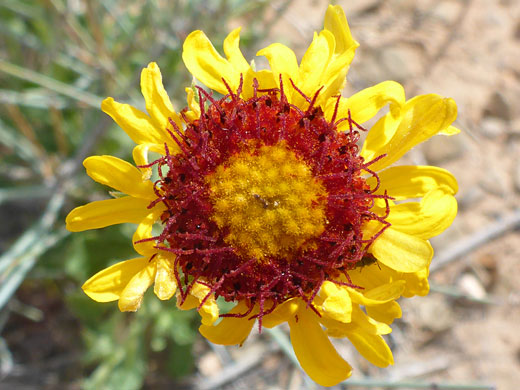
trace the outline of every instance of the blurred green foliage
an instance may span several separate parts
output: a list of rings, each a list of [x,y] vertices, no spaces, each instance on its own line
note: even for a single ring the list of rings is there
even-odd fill
[[[218,49],[233,24],[247,25],[242,32],[241,43],[247,58],[253,57],[248,47],[259,48],[258,42],[264,38],[284,7],[273,13],[268,1],[224,0],[116,0],[98,1],[76,0],[0,0],[0,216],[3,222],[0,226],[0,332],[17,300],[15,293],[24,281],[41,285],[44,292],[50,282],[63,296],[64,307],[78,322],[82,340],[77,347],[82,351],[81,363],[84,370],[74,379],[86,389],[140,389],[154,360],[154,371],[176,378],[193,371],[191,352],[197,333],[198,316],[196,312],[177,311],[173,301],[162,302],[147,294],[140,310],[135,314],[119,313],[116,304],[98,304],[86,297],[80,289],[81,284],[96,272],[115,262],[136,256],[131,246],[132,226],[118,226],[70,235],[64,228],[64,216],[75,206],[107,197],[107,189],[92,182],[83,172],[81,164],[86,156],[96,154],[112,154],[129,160],[133,142],[99,108],[102,98],[112,96],[142,109],[144,105],[139,89],[140,70],[151,61],[156,61],[162,69],[165,86],[177,109],[185,106],[184,87],[191,85],[191,77],[185,69],[181,57],[182,41],[192,30],[203,29]],[[13,357],[1,336],[0,363],[5,368]],[[32,302],[23,302],[29,308]]]

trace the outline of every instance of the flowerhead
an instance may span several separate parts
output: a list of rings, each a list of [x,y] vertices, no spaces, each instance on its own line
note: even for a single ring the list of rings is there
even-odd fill
[[[118,301],[121,311],[137,311],[144,293],[153,284],[156,297],[165,301],[176,295],[177,306],[182,310],[197,309],[201,316],[200,334],[215,343],[228,345],[244,343],[256,321],[261,329],[288,323],[293,347],[302,368],[318,383],[330,387],[351,375],[351,367],[334,349],[329,337],[348,338],[362,356],[380,368],[393,363],[392,353],[381,335],[391,332],[390,324],[402,314],[397,298],[428,294],[428,271],[433,252],[428,240],[448,227],[455,216],[457,183],[450,173],[438,167],[395,165],[409,149],[437,134],[455,135],[456,106],[453,100],[430,94],[406,100],[402,86],[390,80],[346,97],[341,96],[347,72],[358,44],[352,37],[342,8],[330,5],[324,18],[324,29],[315,36],[299,64],[291,49],[277,42],[257,52],[269,61],[269,70],[255,70],[239,50],[239,28],[231,32],[224,41],[224,59],[201,30],[188,35],[183,46],[183,62],[195,78],[207,88],[187,88],[187,107],[176,113],[164,88],[159,68],[152,62],[142,71],[141,83],[147,114],[107,97],[101,106],[136,143],[133,153],[135,165],[111,156],[91,156],[83,162],[90,178],[123,193],[123,197],[93,202],[75,209],[66,217],[68,230],[79,231],[123,223],[138,224],[132,242],[140,257],[120,262],[94,275],[83,286],[85,293],[98,302]],[[360,150],[358,143],[364,124],[388,104],[390,110],[370,129]],[[229,313],[219,313],[216,298],[237,303]],[[149,151],[161,154],[161,158],[149,160]],[[158,226],[160,233],[152,233],[152,226]]]

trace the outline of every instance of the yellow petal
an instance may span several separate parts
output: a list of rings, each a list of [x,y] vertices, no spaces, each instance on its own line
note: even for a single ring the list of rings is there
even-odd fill
[[[386,367],[394,363],[392,352],[386,343],[382,336],[366,333],[362,331],[350,332],[347,336],[351,342],[361,355],[371,363],[378,367]]]
[[[161,128],[157,128],[152,121],[146,114],[135,108],[127,104],[118,103],[110,97],[103,100],[101,107],[102,111],[111,116],[116,123],[121,127],[134,142],[138,144],[143,143],[154,143],[161,144],[169,139]]]
[[[297,311],[299,307],[299,299],[293,298],[285,301],[277,306],[275,310],[271,313],[262,317],[262,326],[268,328],[272,328],[281,324],[288,321]]]
[[[423,296],[428,294],[429,289],[428,278],[429,269],[426,267],[416,272],[410,273],[405,273],[396,271],[379,262],[368,266],[349,271],[349,276],[353,284],[365,287],[367,291],[378,288],[380,286],[395,283],[405,283],[404,288],[401,295],[408,298],[417,295]],[[365,297],[359,298],[354,292],[351,296],[353,301],[367,306],[371,304],[375,304],[382,303],[377,301],[373,302],[367,301]]]
[[[66,219],[66,226],[69,231],[76,232],[92,229],[96,229],[122,223],[139,223],[150,211],[146,209],[150,202],[149,200],[130,197],[126,196],[121,198],[111,199],[92,202],[74,209],[69,213]]]
[[[257,56],[265,56],[269,63],[273,76],[274,81],[279,88],[279,75],[283,75],[283,82],[285,87],[287,88],[291,85],[289,79],[291,79],[297,86],[299,82],[297,57],[292,50],[283,44],[278,43],[274,43],[256,53]],[[262,89],[269,88],[268,86],[264,86],[264,83],[260,83]]]
[[[253,83],[255,78],[258,81],[259,89],[265,89],[263,90],[279,88],[279,75],[278,78],[275,82],[275,75],[272,71],[268,70],[253,71],[251,68],[246,74],[244,78],[244,86],[242,96],[245,99],[251,98],[254,93]],[[288,77],[284,75],[284,85],[289,85]],[[268,92],[258,92],[257,95],[260,96]]]
[[[239,47],[240,37],[240,32],[241,28],[239,27],[228,34],[223,43],[224,52],[228,60],[234,67],[239,72],[243,74],[247,73],[250,69],[250,65],[244,57]]]
[[[352,303],[348,291],[343,287],[328,281],[325,281],[322,285],[319,294],[320,297],[324,299],[323,303],[320,305],[324,315],[336,320],[347,323],[351,321]]]
[[[143,181],[141,172],[136,167],[125,161],[112,156],[104,155],[106,156],[94,156],[86,158],[83,163],[89,176],[97,182],[115,189],[126,194],[139,198],[154,200],[156,196],[153,190],[153,185],[151,181]]]
[[[326,101],[332,101],[332,112],[327,112],[327,108],[325,108],[326,117],[331,118],[334,107],[336,103],[336,99],[331,97],[339,94],[344,87],[346,82],[346,77],[350,64],[354,57],[356,49],[359,45],[351,36],[347,21],[343,9],[339,6],[329,6],[324,19],[324,29],[321,33],[330,33],[329,44],[332,56],[329,58],[327,66],[321,73],[321,79],[319,84],[324,86],[317,101],[317,105],[322,107],[330,106]],[[347,124],[343,123],[339,126],[343,128]]]
[[[332,97],[332,107],[334,108],[337,101],[337,97],[345,86],[346,82],[346,76],[348,72],[350,63],[352,62],[355,52],[355,47],[350,48],[352,49],[340,54],[333,55],[328,64],[326,70],[323,71],[320,84],[324,86],[317,100],[317,104],[324,108],[326,117],[330,118],[332,114],[327,113],[326,102],[330,102]],[[330,45],[331,49],[335,45]]]
[[[372,165],[370,168],[376,171],[380,170],[392,164],[400,158],[414,146],[426,140],[432,136],[446,129],[456,119],[457,113],[457,108],[453,99],[443,98],[435,94],[423,95],[412,98],[404,105],[397,128],[392,127],[387,129],[383,129],[375,126],[369,133],[361,151],[361,156],[368,161],[385,153],[386,156]],[[383,139],[384,143],[379,140]],[[391,134],[391,138],[387,137]]]
[[[155,222],[159,220],[161,215],[165,208],[160,202],[153,209],[149,210],[147,215],[140,222],[132,238],[133,245],[136,252],[144,256],[150,256],[160,251],[154,247],[158,244],[156,244],[155,240],[140,242],[139,241],[152,237],[152,229]]]
[[[342,338],[351,333],[361,332],[369,334],[378,335],[391,333],[391,329],[387,324],[376,321],[364,313],[356,303],[352,307],[352,319],[350,323],[343,323],[324,316],[320,318],[320,322],[327,328],[327,334],[332,337]]]
[[[189,120],[193,121],[199,118],[200,116],[200,107],[199,103],[195,98],[195,92],[194,88],[185,88],[185,89],[187,96],[187,102],[189,110],[185,114],[188,118]]]
[[[188,294],[188,295],[182,304],[180,304],[180,303],[182,299],[180,292],[178,290],[177,295],[177,304],[176,302],[177,308],[178,308],[185,311],[194,309],[198,307],[200,302],[200,300],[193,296],[194,295]]]
[[[337,97],[346,85],[346,77],[348,70],[348,66],[344,66],[338,61],[333,61],[332,65],[328,67],[322,79],[322,85],[325,87],[321,90],[315,105],[322,107],[325,117],[330,120],[333,114],[337,100]],[[345,124],[344,121],[338,124],[338,130],[343,130],[347,128],[349,123]],[[344,59],[340,61],[346,62]]]
[[[394,116],[398,116],[401,109],[405,102],[405,95],[403,87],[398,83],[394,81],[385,81],[373,86],[365,89],[355,94],[348,98],[341,98],[339,105],[336,120],[343,118],[348,118],[348,111],[350,110],[351,116],[354,121],[360,124],[365,122],[374,117],[385,105],[390,104],[390,113]],[[329,118],[332,116],[335,104],[332,98],[327,108],[327,113]],[[340,130],[348,127],[348,121],[344,121],[339,125]]]
[[[385,323],[389,325],[394,321],[394,319],[402,317],[402,312],[399,304],[395,301],[391,301],[380,305],[372,306],[367,306],[366,309],[368,315],[377,321]]]
[[[140,144],[135,146],[133,150],[133,158],[136,165],[140,166],[149,165],[148,154],[150,152],[154,152],[164,154],[165,150],[164,145],[154,144]],[[141,181],[146,181],[150,179],[152,174],[152,168],[151,167],[147,168],[139,168],[142,174]]]
[[[243,99],[250,99],[254,94],[253,79],[256,78],[259,83],[260,89],[269,88],[262,84],[261,76],[254,70],[244,57],[239,47],[240,33],[240,28],[236,28],[225,38],[223,45],[224,52],[228,60],[238,72],[242,74],[243,80],[241,95]],[[277,85],[272,83],[271,83],[273,85]]]
[[[332,115],[327,112],[326,102],[334,101],[332,107],[335,106],[337,99],[334,97],[340,94],[346,83],[346,75],[349,69],[349,65],[353,59],[354,55],[354,50],[342,54],[337,56],[333,56],[328,65],[321,78],[321,83],[324,87],[321,91],[316,103],[325,108],[325,114],[329,119]]]
[[[451,125],[444,130],[440,132],[440,134],[450,136],[458,134],[462,131],[456,127]]]
[[[325,84],[323,77],[334,51],[334,39],[332,34],[329,30],[324,30],[319,34],[315,34],[312,42],[304,55],[300,64],[299,73],[299,82],[297,85],[302,92],[311,98],[317,90]],[[296,103],[301,107],[305,107],[306,103],[301,95],[295,93],[293,96]]]
[[[386,190],[389,196],[393,197],[397,200],[402,200],[410,198],[420,198],[430,191],[441,187],[446,193],[454,195],[458,190],[457,182],[453,175],[448,171],[441,168],[430,166],[398,166],[392,167],[378,173],[381,184],[380,189],[376,192],[381,195]],[[373,189],[376,185],[376,181],[372,176],[366,181]]]
[[[428,239],[441,233],[451,225],[457,213],[457,200],[450,194],[446,194],[442,189],[434,189],[427,193],[420,202],[408,202],[399,204],[391,207],[389,216],[386,220],[391,223],[393,228],[402,232],[424,239]]]
[[[304,302],[296,314],[289,319],[290,333],[291,342],[295,353],[301,366],[304,370],[314,381],[323,386],[333,386],[349,377],[351,374],[352,368],[338,353],[320,326],[317,315],[310,309],[306,309]]]
[[[406,286],[403,296],[409,298],[416,295],[422,296],[426,296],[429,292],[429,281],[428,283],[429,267],[421,270],[414,273],[406,273],[402,275],[404,280],[406,281]]]
[[[358,296],[358,294],[362,294],[363,291],[369,291],[380,286],[388,284],[403,279],[401,278],[394,278],[397,274],[402,275],[378,262],[348,271],[351,282],[355,285],[364,287],[365,290],[360,291],[356,289],[350,290],[349,288],[349,292],[353,301],[360,304],[371,303],[371,301],[364,301],[368,298]],[[382,302],[373,302],[375,304]],[[363,299],[363,302],[359,301]]]
[[[374,255],[380,262],[397,271],[404,272],[416,272],[424,268],[428,267],[433,256],[433,250],[429,242],[423,239],[403,233],[391,227],[389,227],[373,242],[368,251]]]
[[[345,14],[341,6],[337,5],[329,5],[324,18],[324,28],[332,33],[336,41],[335,50],[336,53],[342,53],[354,47],[358,47],[359,45],[352,37]]]
[[[192,75],[209,88],[226,95],[228,91],[222,80],[224,78],[232,90],[236,91],[240,81],[240,71],[235,68],[232,63],[222,57],[215,49],[205,34],[201,30],[191,32],[184,41],[182,57],[185,65]]]
[[[157,269],[155,279],[154,288],[154,292],[157,297],[162,300],[167,300],[171,298],[174,294],[176,290],[177,286],[176,279],[174,273],[174,265],[175,261],[174,256],[164,253],[166,254],[158,254],[154,259],[157,264]]]
[[[198,308],[203,300],[206,299],[202,307],[198,309],[201,316],[201,321],[203,325],[211,325],[219,318],[219,311],[218,306],[213,295],[206,297],[210,291],[208,287],[200,283],[196,282],[190,289],[189,293],[185,301],[180,306],[180,297],[177,298],[177,307],[183,310],[190,310],[194,308]]]
[[[242,345],[249,335],[255,322],[256,321],[248,318],[256,313],[250,313],[252,314],[245,317],[225,317],[215,326],[201,325],[199,328],[200,333],[207,339],[215,344],[226,345]],[[244,301],[240,301],[230,312],[230,314],[239,314],[247,312],[248,308]]]
[[[175,111],[168,95],[164,88],[162,81],[162,76],[159,67],[154,61],[148,64],[147,68],[143,69],[141,75],[141,89],[145,100],[146,108],[156,128],[162,130],[170,127],[169,118],[171,118],[177,125],[182,130],[182,123],[180,118]]]
[[[122,292],[131,279],[148,265],[149,259],[141,257],[117,263],[97,273],[86,281],[82,287],[83,291],[92,299],[99,302],[108,302],[116,300],[120,298]]]
[[[403,109],[399,115],[395,116],[389,113],[380,118],[369,131],[361,150],[360,155],[368,162],[385,153],[378,150],[383,150],[395,134],[401,120]],[[374,164],[371,164],[370,169],[374,170]]]
[[[367,290],[357,290],[353,288],[347,287],[347,289],[352,299],[356,303],[368,306],[378,305],[392,301],[399,298],[405,288],[405,281],[401,280],[396,281],[384,284],[378,286]]]
[[[144,294],[154,281],[156,270],[156,262],[152,260],[153,261],[148,261],[148,263],[142,270],[135,274],[122,291],[118,302],[118,306],[121,311],[135,311],[140,307]]]

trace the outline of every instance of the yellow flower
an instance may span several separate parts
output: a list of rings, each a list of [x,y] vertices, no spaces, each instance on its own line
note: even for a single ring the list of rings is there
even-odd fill
[[[457,118],[454,100],[429,93],[406,100],[402,85],[388,80],[349,97],[340,97],[350,62],[358,45],[351,35],[343,10],[338,6],[328,6],[322,31],[316,35],[299,64],[293,51],[278,42],[257,52],[268,59],[271,69],[256,71],[239,51],[239,29],[232,31],[224,41],[225,58],[221,57],[201,30],[190,33],[183,46],[183,59],[189,71],[201,84],[225,96],[221,99],[202,89],[187,89],[188,108],[176,114],[162,83],[162,75],[154,62],[142,71],[141,86],[148,114],[107,97],[101,109],[112,117],[136,143],[133,154],[136,166],[112,156],[91,156],[84,161],[88,176],[128,196],[90,203],[72,210],[67,219],[67,228],[74,232],[122,223],[138,224],[132,243],[141,257],[118,263],[94,275],[83,286],[85,293],[98,302],[118,301],[121,311],[136,311],[146,290],[154,283],[154,293],[165,301],[177,293],[177,306],[184,310],[196,308],[202,316],[201,334],[212,342],[227,345],[244,343],[257,319],[260,327],[270,328],[286,322],[289,326],[292,345],[302,367],[314,381],[328,387],[350,377],[352,367],[337,353],[328,337],[348,338],[362,356],[380,368],[393,363],[392,353],[382,336],[391,332],[390,324],[402,314],[397,298],[428,294],[428,271],[433,251],[428,239],[448,228],[457,213],[457,182],[447,170],[429,166],[393,166],[409,149],[437,134],[453,135],[459,131],[450,124]],[[390,110],[370,130],[360,151],[356,145],[363,123],[375,116],[387,104]],[[219,314],[216,297],[237,303],[229,313]],[[148,151],[158,152],[164,156],[150,163]],[[163,233],[152,235],[152,225],[159,224]],[[154,168],[160,177],[154,184],[149,179]]]

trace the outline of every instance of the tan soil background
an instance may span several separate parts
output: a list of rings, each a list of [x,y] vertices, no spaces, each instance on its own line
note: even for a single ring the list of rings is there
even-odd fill
[[[438,136],[414,149],[407,157],[409,163],[437,165],[452,170],[459,182],[459,213],[452,227],[432,242],[436,250],[433,267],[438,259],[453,255],[456,249],[471,243],[467,251],[448,264],[432,272],[431,281],[434,288],[427,298],[402,299],[403,317],[395,322],[389,342],[394,351],[395,366],[385,369],[378,369],[367,364],[348,343],[338,343],[338,348],[355,368],[353,379],[365,376],[397,381],[419,380],[433,385],[443,383],[472,383],[493,385],[500,390],[520,389],[520,253],[519,212],[520,202],[520,2],[513,0],[423,0],[419,1],[393,0],[389,1],[337,1],[345,10],[353,36],[361,44],[348,75],[347,95],[390,78],[403,84],[408,98],[420,93],[435,93],[454,98],[460,111],[456,123],[463,133],[452,137]],[[280,41],[293,47],[301,59],[314,31],[322,29],[322,20],[328,1],[293,1],[274,29],[268,42]],[[300,373],[284,356],[269,353],[258,366],[224,387],[231,389],[255,388],[282,389],[310,388]],[[201,355],[199,363],[203,384],[217,383],[222,374],[222,351],[214,350]],[[239,350],[235,348],[226,350],[239,361],[261,352],[264,338],[252,338]],[[500,230],[492,241],[487,236],[494,227]],[[272,8],[275,13],[284,3],[272,2]],[[350,384],[347,389],[362,388]],[[503,218],[513,219],[509,225]]]

